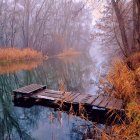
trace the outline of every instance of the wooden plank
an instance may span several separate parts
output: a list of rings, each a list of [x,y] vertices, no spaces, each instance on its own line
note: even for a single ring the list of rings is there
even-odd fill
[[[22,92],[27,92],[31,90],[33,90],[37,88],[38,88],[38,85],[32,84],[31,85],[23,87],[24,88],[17,89]],[[41,87],[39,87],[39,88],[40,88]]]
[[[103,101],[99,104],[100,107],[105,108],[110,101],[111,99],[112,98],[108,96],[104,96],[104,97]]]
[[[46,93],[43,91],[39,92],[38,93],[31,96],[32,97],[38,99],[42,99],[55,100],[61,100],[61,95],[49,93]]]
[[[113,109],[114,105],[117,101],[117,99],[113,97],[110,97],[110,101],[109,102],[106,106],[107,109]]]
[[[15,93],[28,94],[35,92],[41,89],[45,89],[47,87],[44,85],[33,84],[26,86],[13,91]]]
[[[67,99],[67,102],[74,102],[72,101],[76,98],[80,95],[80,93],[76,93],[72,92],[71,97],[72,98]]]
[[[121,110],[123,106],[123,101],[118,99],[116,99],[116,102],[113,107],[114,109]]]
[[[24,87],[23,88],[19,90],[20,92],[20,90],[24,92],[25,91],[29,92],[33,92],[34,90],[41,89],[44,87],[47,87],[43,85],[31,84],[31,85]]]
[[[92,97],[90,94],[87,94],[87,96],[81,100],[82,101],[80,102],[85,104],[87,101],[88,100]]]
[[[48,93],[52,93],[59,94],[63,94],[63,92],[61,91],[57,91],[53,90],[45,89],[45,92]]]
[[[59,100],[65,102],[71,102],[68,100],[71,100],[73,96],[73,93],[71,92],[66,92],[60,95],[59,93],[60,97],[59,95]],[[58,99],[57,98],[57,100],[58,100]]]
[[[99,106],[99,105],[103,100],[104,99],[103,95],[99,95],[97,99],[96,97],[96,100],[91,104],[94,106],[100,107]]]
[[[60,98],[63,96],[59,94],[55,94],[43,92],[41,93],[38,94],[38,95],[51,97],[56,98],[62,99]]]
[[[75,103],[83,103],[81,101],[89,95],[86,94],[78,94],[80,95],[76,97],[73,101]]]
[[[91,105],[94,100],[95,102],[95,100],[98,96],[99,95],[94,95],[90,97],[85,103]]]
[[[66,102],[70,99],[72,98],[72,94],[74,93],[71,92],[68,92],[64,93],[64,94],[61,99],[65,101]]]
[[[39,99],[44,99],[53,100],[51,101],[59,100],[59,99],[51,97],[41,95],[37,95],[36,98]]]

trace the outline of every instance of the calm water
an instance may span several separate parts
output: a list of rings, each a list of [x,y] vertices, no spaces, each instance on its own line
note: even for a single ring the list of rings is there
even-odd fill
[[[82,56],[74,59],[68,59],[63,60],[57,59],[50,59],[46,61],[40,65],[36,67],[31,70],[19,70],[15,72],[11,72],[3,74],[0,74],[0,140],[20,140],[18,139],[28,140],[32,139],[39,140],[78,140],[82,139],[83,133],[87,127],[90,123],[79,118],[75,116],[71,116],[66,113],[60,112],[55,110],[51,108],[39,106],[35,106],[28,108],[15,107],[12,102],[12,98],[11,94],[13,89],[27,85],[31,83],[36,83],[43,84],[47,85],[47,88],[57,90],[59,86],[60,81],[63,81],[65,85],[65,90],[70,91],[86,92],[90,93],[95,94],[95,88],[90,84],[93,77],[95,71],[93,63],[90,58],[87,58],[86,56]]]

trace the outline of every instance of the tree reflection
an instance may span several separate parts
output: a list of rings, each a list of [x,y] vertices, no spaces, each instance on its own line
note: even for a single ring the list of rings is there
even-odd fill
[[[31,139],[31,138],[21,127],[17,116],[16,115],[12,105],[11,98],[11,94],[12,86],[15,86],[12,84],[12,80],[10,83],[11,78],[12,78],[10,74],[6,75],[1,75],[0,78],[0,138],[4,140],[9,139],[7,140],[20,139]]]

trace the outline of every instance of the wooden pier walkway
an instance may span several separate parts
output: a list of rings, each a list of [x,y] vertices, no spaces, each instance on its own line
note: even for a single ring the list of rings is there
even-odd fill
[[[29,99],[27,98],[32,98],[37,102],[41,100],[46,101],[51,101],[55,103],[58,101],[59,101],[70,104],[69,103],[76,105],[74,104],[81,104],[87,106],[89,106],[93,108],[101,108],[106,110],[110,109],[115,110],[123,110],[123,101],[119,99],[116,99],[116,98],[104,95],[94,95],[82,93],[68,92],[57,91],[46,89],[46,86],[42,85],[35,84],[31,84],[31,85],[26,86],[15,90],[13,91],[15,100],[16,99],[21,98]]]

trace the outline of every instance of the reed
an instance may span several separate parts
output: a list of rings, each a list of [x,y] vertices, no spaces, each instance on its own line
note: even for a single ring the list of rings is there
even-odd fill
[[[43,58],[43,55],[41,53],[29,48],[24,49],[10,48],[0,48],[0,63],[3,64],[7,63],[8,62],[18,61],[33,60],[39,59]]]
[[[126,102],[130,100],[130,98],[131,98],[135,97],[137,90],[135,78],[136,80],[136,77],[135,72],[130,69],[129,68],[126,63],[122,60],[116,59],[118,60],[113,61],[112,67],[109,72],[107,76],[107,79],[110,84],[111,85],[112,85],[113,92],[111,93],[109,91],[109,94],[111,94],[113,93],[113,97],[114,96],[117,98],[123,99]]]
[[[110,134],[107,136],[109,137],[104,139],[111,140],[117,139],[128,140],[130,139],[135,140],[139,140],[140,138],[140,93],[140,68],[140,52],[136,52],[138,53],[135,53],[126,59],[124,60],[116,59],[118,60],[113,61],[112,66],[112,67],[107,75],[106,81],[110,84],[107,85],[111,85],[112,90],[105,90],[109,92],[107,93],[116,97],[116,98],[120,98],[124,100],[125,104],[125,110],[127,118],[129,123],[127,124],[124,122],[123,121],[121,125],[114,125],[111,130],[111,134]],[[103,132],[102,135],[106,135],[107,134]],[[120,117],[121,120],[121,116],[117,116]],[[112,111],[111,116],[113,113]],[[104,87],[107,88],[107,86]]]

